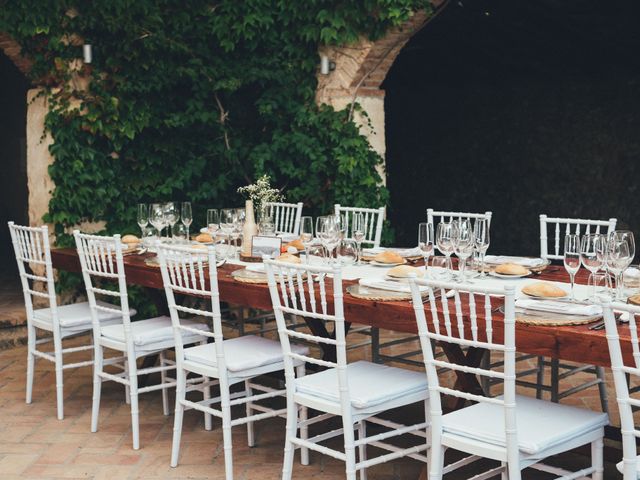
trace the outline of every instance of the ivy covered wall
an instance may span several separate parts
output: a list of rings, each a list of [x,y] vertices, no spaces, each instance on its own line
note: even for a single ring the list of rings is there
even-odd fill
[[[64,230],[83,221],[106,221],[106,232],[135,231],[135,203],[156,200],[192,200],[197,223],[201,223],[207,208],[239,205],[236,188],[267,172],[292,201],[303,201],[310,214],[328,212],[334,202],[355,205],[385,205],[388,196],[374,167],[382,162],[345,112],[314,104],[319,45],[355,43],[360,37],[379,38],[390,28],[404,23],[416,10],[431,8],[426,0],[371,0],[349,1],[309,0],[182,1],[122,0],[77,3],[61,0],[0,1],[0,30],[8,33],[22,45],[24,54],[33,59],[32,79],[44,87],[51,108],[45,124],[55,140],[50,150],[55,160],[49,172],[56,185],[45,220],[54,223],[60,245],[71,242]],[[93,63],[82,64],[82,42],[93,45]]]

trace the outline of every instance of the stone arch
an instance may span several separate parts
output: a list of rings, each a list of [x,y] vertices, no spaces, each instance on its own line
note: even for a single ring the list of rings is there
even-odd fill
[[[362,39],[356,44],[350,45],[323,47],[319,49],[319,54],[328,56],[335,64],[337,68],[328,75],[317,74],[316,103],[330,105],[337,109],[342,109],[355,101],[359,103],[368,116],[368,123],[356,114],[353,119],[361,126],[362,132],[368,138],[372,148],[384,158],[386,152],[384,122],[384,91],[380,87],[387,74],[404,45],[440,10],[446,6],[449,0],[431,0],[434,9],[429,12],[422,10],[415,12],[411,18],[402,25],[389,31],[383,38],[373,41]],[[382,178],[386,177],[381,170]],[[370,123],[371,128],[366,127]]]

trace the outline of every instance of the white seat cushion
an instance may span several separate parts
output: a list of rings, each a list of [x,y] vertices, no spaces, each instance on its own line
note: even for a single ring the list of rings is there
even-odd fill
[[[132,339],[135,346],[141,347],[152,344],[160,344],[167,341],[172,342],[174,338],[173,328],[170,317],[166,316],[161,316],[154,318],[131,322]],[[104,326],[101,331],[103,337],[120,342],[125,342],[124,329],[122,324]],[[209,331],[207,324],[196,320],[181,320],[182,324],[193,328],[205,331]]]
[[[637,478],[640,478],[640,456],[636,457],[636,464]],[[620,473],[624,473],[623,470],[623,461],[622,461],[618,463],[617,463],[616,467]]]
[[[65,330],[71,332],[79,332],[92,329],[91,309],[88,302],[81,302],[73,304],[57,306],[59,325]],[[34,319],[45,324],[52,325],[51,309],[48,308],[34,310]],[[117,313],[112,313],[98,310],[98,318],[101,323],[113,323],[114,320],[121,320],[121,315]],[[119,309],[120,307],[99,301],[96,303],[107,308]],[[135,315],[136,311],[132,309],[129,316]]]
[[[280,342],[252,335],[248,335],[223,341],[227,369],[231,372],[237,372],[283,362],[283,354]],[[185,359],[191,361],[215,367],[217,366],[215,347],[213,343],[188,348],[184,350]],[[304,355],[308,354],[308,348],[300,345],[291,345],[292,352]]]
[[[359,409],[370,408],[401,397],[424,391],[426,399],[428,387],[425,372],[417,372],[400,368],[377,364],[365,361],[359,361],[347,365],[347,375],[352,406]],[[333,368],[296,379],[296,389],[299,393],[319,397],[336,403],[340,401],[339,395],[337,370]]]
[[[517,395],[516,400],[516,418],[519,450],[528,454],[536,454],[604,426],[608,424],[607,414]],[[505,448],[505,434],[504,409],[502,405],[490,404],[484,402],[443,415],[443,432],[465,437]]]

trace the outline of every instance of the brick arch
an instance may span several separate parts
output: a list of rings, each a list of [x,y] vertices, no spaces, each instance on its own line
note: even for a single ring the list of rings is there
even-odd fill
[[[21,54],[21,46],[6,33],[0,32],[0,49],[16,66],[26,77],[31,70],[32,66],[31,60]]]
[[[320,55],[327,55],[336,65],[336,70],[327,75],[318,74],[318,86],[316,92],[316,99],[318,103],[336,104],[335,99],[351,95],[352,97],[373,96],[383,96],[384,94],[380,87],[390,69],[401,50],[410,39],[414,35],[426,24],[436,11],[442,8],[448,2],[444,0],[432,0],[433,10],[429,12],[422,10],[415,12],[411,18],[402,25],[390,31],[381,39],[374,41],[363,39],[356,44],[336,47],[325,47],[320,49]]]

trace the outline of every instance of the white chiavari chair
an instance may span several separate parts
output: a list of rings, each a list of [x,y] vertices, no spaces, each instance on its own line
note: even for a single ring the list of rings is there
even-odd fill
[[[631,377],[637,381],[640,376],[640,350],[638,334],[637,318],[640,318],[640,307],[618,302],[611,303],[609,299],[603,303],[603,312],[617,401],[619,408],[623,446],[623,460],[617,464],[617,468],[623,475],[623,480],[637,480],[640,476],[640,459],[637,455],[636,441],[640,434],[640,430],[635,426],[633,410],[640,407],[637,387],[631,387]],[[624,316],[628,321],[628,332],[624,339],[619,335],[617,315]],[[631,353],[632,361],[625,362],[622,354],[623,350]]]
[[[287,397],[287,428],[282,479],[291,480],[294,449],[307,448],[346,462],[346,479],[355,480],[358,469],[361,479],[366,479],[366,469],[380,463],[407,456],[426,462],[425,451],[429,448],[426,441],[428,422],[421,422],[407,426],[376,417],[380,413],[414,403],[424,402],[426,411],[428,403],[427,384],[423,374],[398,368],[362,361],[347,364],[341,273],[340,267],[317,267],[289,264],[265,259],[269,288],[284,356]],[[334,336],[327,338],[294,330],[285,319],[285,315],[300,316],[311,320],[334,324]],[[307,354],[300,354],[293,350],[292,340],[303,340],[319,346],[335,347],[336,361],[315,358]],[[297,435],[298,428],[330,419],[334,416],[341,416],[343,427],[305,439]],[[405,434],[413,434],[420,440],[416,446],[402,448],[385,442],[386,440]],[[302,377],[296,376],[294,366],[296,362],[307,362],[327,369]],[[344,451],[333,449],[320,443],[337,436],[344,436]],[[309,407],[322,413],[310,419],[299,419],[297,414],[299,407]],[[387,429],[381,433],[367,436],[366,423],[376,424]],[[367,457],[367,444],[389,452],[373,458]],[[359,433],[355,440],[354,430]]]
[[[285,390],[279,390],[257,383],[256,377],[270,373],[284,370],[283,354],[279,342],[259,336],[249,335],[225,340],[223,336],[215,254],[215,250],[210,246],[206,252],[189,247],[161,246],[158,251],[164,285],[172,321],[176,347],[177,387],[171,466],[176,467],[178,463],[183,417],[185,409],[195,409],[206,414],[206,426],[210,429],[211,415],[222,420],[223,444],[226,480],[233,480],[232,427],[246,424],[249,447],[254,445],[254,422],[273,417],[286,415],[287,408],[276,409],[257,403],[263,400],[285,395]],[[209,318],[213,324],[213,332],[203,334],[214,341],[183,349],[184,338],[197,332],[183,319],[184,315]],[[220,395],[211,399],[207,391],[202,402],[186,400],[187,377],[190,372],[204,377],[206,385],[218,385]],[[175,294],[195,296],[206,299],[211,305],[209,310],[181,305],[176,302]],[[232,420],[231,407],[245,406],[245,415]],[[305,366],[303,361],[294,361],[293,366],[300,377],[304,376]],[[298,355],[308,355],[308,347],[296,346],[293,351]],[[244,391],[231,393],[231,387],[239,383],[244,384]],[[305,450],[302,454],[302,464],[308,464],[308,454]],[[301,428],[301,437],[306,438],[307,428]],[[306,418],[306,408],[300,412],[302,418]],[[220,403],[220,408],[211,407],[215,403]]]
[[[557,402],[566,397],[577,393],[594,386],[598,387],[603,411],[608,411],[608,404],[604,372],[604,368],[591,365],[573,365],[562,363],[557,359],[546,360],[542,357],[538,357],[538,368],[539,372],[536,383],[522,382],[518,384],[526,387],[535,388],[537,398],[541,398],[544,391],[549,392],[552,401]],[[580,235],[588,233],[597,233],[608,234],[616,229],[617,218],[606,220],[596,220],[569,218],[549,217],[545,214],[540,214],[540,255],[542,259],[557,260],[564,260],[564,237],[570,233]],[[560,387],[560,382],[564,379],[582,372],[594,375],[593,379],[563,391]],[[550,366],[550,380],[547,385],[544,380],[544,365]],[[549,229],[553,230],[553,253],[549,253]]]
[[[300,226],[303,206],[303,202],[293,203],[268,202],[266,203],[267,213],[272,216],[274,221],[276,234],[285,234],[300,235]]]
[[[376,208],[346,207],[339,204],[334,204],[334,213],[337,215],[344,215],[347,228],[347,238],[353,238],[352,226],[352,217],[354,213],[362,213],[364,218],[365,237],[361,242],[367,246],[375,248],[380,247],[382,233],[385,213],[385,207]]]
[[[53,272],[51,260],[48,227],[29,227],[16,225],[12,222],[8,222],[23,291],[27,320],[28,349],[27,368],[26,403],[32,403],[35,361],[38,357],[54,363],[56,377],[57,419],[64,419],[63,392],[63,370],[93,365],[92,360],[64,364],[63,356],[74,352],[89,351],[94,348],[91,344],[67,348],[63,348],[62,341],[72,336],[92,332],[91,310],[88,301],[66,305],[57,305]],[[106,323],[119,321],[119,316],[108,312],[102,312],[99,319]],[[53,341],[53,352],[39,351],[37,346]],[[38,339],[38,330],[48,331],[51,335]],[[49,306],[45,308],[36,308],[39,301]],[[44,288],[40,290],[36,289],[36,282],[41,282]],[[129,313],[134,316],[135,311]]]
[[[515,346],[515,291],[513,286],[498,288],[482,288],[476,285],[411,279],[413,302],[430,392],[431,450],[429,480],[440,480],[444,474],[482,458],[488,458],[501,462],[500,466],[478,474],[473,479],[488,479],[501,474],[503,479],[521,480],[521,470],[531,468],[557,475],[563,479],[591,478],[595,480],[603,480],[603,446],[604,426],[608,423],[606,414],[522,396],[516,395]],[[447,342],[460,347],[485,349],[503,357],[499,368],[464,365],[447,358],[435,358],[432,341]],[[502,395],[494,398],[463,391],[457,383],[450,387],[442,383],[437,369],[443,369],[462,374],[491,377],[502,387]],[[591,445],[592,465],[577,472],[573,472],[541,463],[546,458],[587,444]],[[443,415],[441,395],[446,395],[478,403]],[[470,456],[444,466],[444,452],[449,448],[464,452]],[[494,323],[493,312],[500,299],[504,299],[504,319]],[[429,287],[427,305],[423,304],[419,286]]]
[[[571,218],[566,218],[548,217],[545,213],[539,216],[540,222],[540,258],[552,260],[563,260],[564,256],[564,237],[569,234],[573,234],[582,235],[588,233],[600,233],[607,234],[615,230],[617,221],[616,217],[608,220],[595,220]],[[551,227],[553,232],[553,253],[549,253],[549,227]]]
[[[93,326],[94,349],[93,398],[91,426],[91,432],[97,432],[102,382],[107,381],[114,381],[125,386],[128,391],[132,423],[133,449],[140,449],[138,394],[162,390],[163,408],[165,416],[169,414],[167,389],[176,386],[175,379],[167,378],[167,372],[175,369],[175,363],[166,357],[165,351],[176,346],[170,317],[163,316],[132,322],[129,313],[126,279],[120,234],[112,237],[83,234],[76,230],[74,235],[90,306]],[[111,364],[111,359],[104,359],[104,349],[120,352],[125,356],[125,372],[113,374],[104,370],[104,366]],[[183,339],[186,344],[199,343],[206,339],[201,332],[209,331],[207,324],[197,320],[190,321],[193,332]],[[138,387],[138,376],[159,373],[162,379],[159,384],[142,387]],[[159,354],[159,366],[137,369],[137,359],[142,357]],[[119,323],[107,325],[100,319],[103,312],[119,316]],[[98,301],[96,297],[105,297],[118,300],[120,306],[106,305]]]
[[[427,211],[427,222],[434,225],[434,233],[435,231],[435,222],[450,222],[454,220],[468,219],[473,222],[474,219],[487,219],[490,224],[492,216],[492,211],[487,211],[483,213],[458,212],[452,211],[439,211],[429,208]]]

